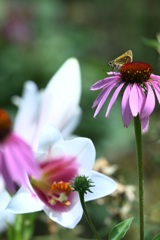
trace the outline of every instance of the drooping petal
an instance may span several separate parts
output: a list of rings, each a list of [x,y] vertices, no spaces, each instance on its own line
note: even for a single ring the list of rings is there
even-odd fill
[[[2,161],[3,158],[4,160],[4,153],[0,151],[0,157],[1,161],[0,168],[1,166],[0,171],[5,182],[6,189],[10,189],[8,190],[12,193],[14,192],[16,187],[15,184],[12,179],[10,175],[10,172],[9,172],[5,161]]]
[[[143,118],[145,119],[140,119],[141,123],[141,125],[143,133],[147,132],[148,131],[149,123],[149,118]]]
[[[145,93],[144,92],[144,91],[140,85],[139,86],[140,87],[137,87],[138,97],[139,101],[138,104],[138,113],[140,113],[142,108],[143,108],[145,103],[146,97]]]
[[[8,178],[6,179],[5,180],[7,186],[11,185],[8,183],[13,181],[20,185],[26,184],[25,177],[25,170],[21,164],[20,166],[17,164],[18,163],[12,160],[17,156],[13,156],[12,149],[8,148],[6,148],[5,151],[5,156],[3,152],[3,160],[4,158],[2,169],[2,175],[6,169],[6,171]],[[7,161],[7,162],[4,161],[8,160]]]
[[[131,87],[129,99],[129,103],[131,111],[131,112],[134,117],[138,115],[139,105],[139,100],[138,87],[136,83],[134,83],[132,87]]]
[[[10,151],[15,157],[17,166],[23,171],[21,172],[25,171],[28,175],[33,176],[38,178],[40,176],[39,172],[39,168],[37,163],[34,157],[34,155],[31,148],[27,145],[24,141],[14,134],[13,133],[10,137],[11,140],[9,141],[12,141],[12,144],[10,144]]]
[[[93,191],[93,193],[89,193],[85,194],[85,201],[89,201],[91,200],[100,198],[108,195],[115,191],[117,187],[117,184],[110,178],[102,174],[92,170],[90,175],[89,177],[93,182],[94,187],[90,188],[91,191]]]
[[[96,107],[98,105],[102,105],[100,104],[102,100],[103,99],[106,97],[107,98],[109,94],[112,90],[112,88],[113,90],[115,86],[116,88],[117,83],[115,82],[114,84],[110,84],[106,86],[105,86],[96,99],[93,103],[92,108]]]
[[[143,119],[147,119],[150,115],[154,109],[155,105],[155,98],[153,90],[149,84],[146,85],[147,89],[147,97],[146,97],[144,105],[142,109],[141,108],[140,117],[141,121]]]
[[[108,117],[109,115],[109,113],[117,98],[119,93],[124,85],[124,83],[121,83],[117,88],[113,94],[113,95],[110,101],[107,109],[106,114],[105,116]]]
[[[93,103],[92,106],[92,108],[95,108],[101,101],[104,97],[104,96],[106,93],[107,89],[105,87],[100,93]]]
[[[108,86],[107,90],[106,88],[104,88],[93,104],[92,108],[96,106],[97,104],[98,106],[94,114],[94,117],[96,117],[98,113],[99,113],[105,102],[110,93],[115,87],[117,84],[116,82],[115,84],[110,84],[112,85]]]
[[[121,80],[122,79],[118,76],[111,76],[113,77],[108,77],[104,79],[100,80],[92,85],[90,88],[90,90],[98,90],[104,87],[108,87],[106,86],[110,85],[110,83],[120,82]]]
[[[25,187],[21,187],[18,191],[12,198],[8,205],[7,204],[7,209],[11,212],[16,214],[21,213],[28,213],[35,212],[43,210],[44,204],[37,196],[37,195],[32,192],[27,188]]]
[[[121,106],[122,112],[122,117],[125,128],[126,126],[127,128],[132,120],[133,116],[131,112],[129,101],[130,92],[131,88],[130,85],[128,85],[125,90],[123,94]]]
[[[0,158],[1,166],[0,164],[1,169],[1,173],[5,181],[6,186],[8,190],[9,190],[13,193],[16,190],[15,185],[16,184],[19,186],[23,185],[27,185],[26,182],[26,175],[33,176],[39,178],[40,176],[40,170],[33,153],[31,148],[20,138],[13,133],[10,133],[10,134],[6,140],[2,145],[0,149]]]
[[[160,88],[159,84],[158,84],[153,81],[152,80],[152,85],[154,89],[155,93],[159,103],[160,105]]]
[[[154,82],[156,80],[159,84],[160,82],[160,76],[158,75],[156,75],[152,73],[150,76],[149,82],[151,79],[151,82],[153,78]]]

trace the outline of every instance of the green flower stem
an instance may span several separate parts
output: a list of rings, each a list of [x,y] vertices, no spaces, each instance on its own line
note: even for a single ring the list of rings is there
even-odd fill
[[[144,177],[143,168],[142,151],[142,143],[141,126],[139,116],[138,116],[134,118],[135,137],[136,141],[137,157],[137,159],[138,174],[138,178],[139,186],[138,184],[139,190],[139,209],[140,227],[140,240],[144,240]]]
[[[101,239],[98,233],[97,234],[97,229],[96,231],[95,227],[92,222],[90,217],[87,212],[86,206],[84,200],[84,193],[80,192],[79,191],[79,195],[80,199],[84,214],[88,223],[90,226],[95,236],[98,240],[102,240]]]
[[[8,236],[8,240],[13,240],[11,239],[18,240],[30,240],[33,234],[35,223],[37,215],[37,213],[32,213],[28,214],[20,214],[16,215],[16,219],[15,220],[14,225],[8,225],[7,232]]]

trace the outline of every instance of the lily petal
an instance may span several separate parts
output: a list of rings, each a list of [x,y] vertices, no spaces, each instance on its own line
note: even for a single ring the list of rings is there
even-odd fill
[[[75,156],[76,158],[76,162],[77,162],[79,166],[79,171],[78,169],[79,175],[84,174],[82,175],[87,175],[91,170],[93,167],[95,161],[95,157],[96,153],[95,152],[95,148],[91,140],[87,138],[80,137],[69,140],[66,140],[63,145],[63,150],[66,155],[71,156]],[[54,153],[54,150],[53,151]]]
[[[59,213],[51,211],[49,208],[45,207],[44,210],[46,214],[47,214],[50,219],[60,224],[64,227],[66,227],[70,229],[73,229],[75,227],[82,217],[83,213],[81,205],[79,199],[76,204],[74,206],[69,212],[65,212]]]
[[[85,194],[85,201],[89,201],[91,200],[100,198],[108,195],[112,193],[116,190],[117,186],[117,184],[110,178],[102,174],[92,170],[91,175],[89,177],[93,182],[93,186],[95,182],[96,184],[93,188],[89,189],[94,192],[93,193],[89,193]]]
[[[77,109],[78,105],[80,101],[81,91],[81,82],[80,69],[78,61],[74,58],[70,58],[65,62],[57,72],[51,79],[48,84],[43,94],[43,96],[40,116],[34,141],[38,144],[39,130],[44,125],[47,123],[52,123],[56,127],[61,130],[72,117]]]
[[[37,117],[37,112],[39,103],[39,99],[38,94],[37,87],[35,83],[31,81],[27,81],[24,86],[24,89],[22,97],[23,100],[20,101],[20,104],[17,115],[16,116],[14,127],[14,132],[21,137],[28,143],[30,144],[32,140],[33,134],[33,133],[35,130],[35,120]],[[22,130],[23,128],[23,132]]]
[[[39,199],[36,194],[35,194],[29,190],[29,189],[25,187],[21,187],[18,191],[12,198],[12,199],[7,206],[7,208],[10,212],[15,213],[28,213],[35,212],[43,210],[44,205]]]

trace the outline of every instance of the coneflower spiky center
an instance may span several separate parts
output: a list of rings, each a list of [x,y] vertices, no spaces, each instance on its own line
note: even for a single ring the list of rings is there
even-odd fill
[[[122,78],[123,81],[129,83],[139,83],[141,84],[145,82],[149,79],[152,72],[153,71],[151,66],[147,63],[139,62],[131,62],[123,65],[120,69],[120,71]]]

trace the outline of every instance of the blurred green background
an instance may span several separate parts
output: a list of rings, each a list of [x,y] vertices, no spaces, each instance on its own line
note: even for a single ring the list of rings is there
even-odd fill
[[[109,61],[115,58],[130,49],[133,51],[134,60],[147,62],[152,65],[155,74],[160,74],[160,70],[159,55],[157,50],[149,46],[144,39],[155,39],[160,30],[160,0],[154,0],[129,1],[121,0],[117,1],[107,0],[62,0],[14,1],[0,0],[0,98],[1,106],[15,112],[16,108],[11,103],[11,97],[14,95],[21,95],[25,80],[32,80],[36,82],[39,88],[44,88],[49,80],[68,57],[76,57],[80,62],[82,77],[82,92],[81,105],[83,113],[81,121],[75,133],[92,139],[97,149],[97,157],[104,156],[108,158],[109,162],[118,164],[119,168],[119,172],[116,177],[125,184],[137,184],[135,156],[134,133],[132,124],[127,130],[123,126],[120,108],[120,100],[116,103],[111,112],[109,119],[104,118],[106,108],[105,106],[96,119],[93,119],[94,110],[90,108],[98,92],[91,92],[89,89],[92,84],[98,80],[106,77],[106,71],[111,70],[107,65]],[[154,203],[158,204],[160,195],[157,183],[159,180],[159,145],[158,141],[160,133],[160,115],[158,106],[150,121],[150,132],[146,134],[144,139],[146,184],[147,188],[146,195],[146,204]],[[159,223],[160,214],[153,223],[148,223],[155,232]],[[150,230],[147,237],[150,239]]]

